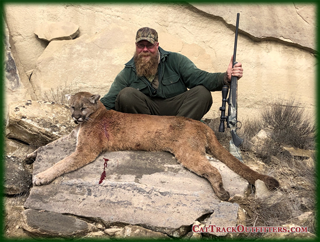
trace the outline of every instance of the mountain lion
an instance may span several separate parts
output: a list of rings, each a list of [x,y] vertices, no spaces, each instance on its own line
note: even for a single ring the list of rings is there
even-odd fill
[[[41,185],[48,184],[56,178],[64,174],[78,169],[95,160],[101,152],[106,151],[134,150],[155,151],[166,151],[172,153],[178,161],[185,167],[196,174],[205,178],[209,181],[216,195],[222,200],[228,200],[230,196],[228,192],[223,188],[222,179],[218,170],[210,164],[206,157],[206,152],[227,165],[232,170],[247,180],[251,185],[258,179],[263,181],[270,191],[279,186],[279,182],[272,177],[261,174],[251,169],[233,156],[219,143],[213,131],[206,125],[201,122],[184,117],[168,116],[156,116],[140,114],[129,114],[106,109],[99,99],[101,95],[93,95],[87,92],[80,92],[70,97],[70,106],[72,110],[72,117],[75,122],[79,124],[72,133],[77,135],[77,143],[76,150],[69,156],[58,162],[50,168],[34,176],[33,181],[34,185]],[[37,150],[27,156],[27,159],[34,159],[37,154]]]

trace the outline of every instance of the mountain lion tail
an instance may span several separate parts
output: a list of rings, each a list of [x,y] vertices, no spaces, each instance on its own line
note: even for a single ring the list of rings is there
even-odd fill
[[[249,183],[254,185],[256,180],[262,180],[265,184],[268,190],[273,190],[279,187],[279,182],[275,178],[256,172],[236,158],[219,143],[213,131],[209,128],[207,128],[211,130],[207,132],[207,141],[208,143],[207,152],[225,164],[233,171],[248,181]]]

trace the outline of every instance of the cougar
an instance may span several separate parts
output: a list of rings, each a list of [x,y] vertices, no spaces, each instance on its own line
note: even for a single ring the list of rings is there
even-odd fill
[[[41,185],[48,184],[56,178],[62,175],[76,170],[95,160],[101,152],[106,151],[136,150],[145,151],[164,151],[169,152],[174,155],[177,160],[184,167],[198,175],[207,179],[210,183],[216,195],[222,200],[228,200],[230,196],[228,192],[224,189],[221,175],[217,169],[211,165],[205,154],[209,154],[226,164],[229,168],[252,184],[258,179],[263,181],[269,190],[279,187],[279,182],[272,177],[261,174],[253,170],[230,154],[218,141],[212,129],[203,123],[189,118],[173,116],[158,116],[142,114],[129,114],[106,109],[99,99],[101,95],[93,95],[87,92],[80,92],[70,96],[70,105],[72,112],[72,117],[75,123],[79,124],[70,135],[77,135],[77,141],[76,150],[70,155],[66,157],[48,169],[34,176],[33,181],[33,185]],[[26,156],[28,160],[36,158],[38,149]]]

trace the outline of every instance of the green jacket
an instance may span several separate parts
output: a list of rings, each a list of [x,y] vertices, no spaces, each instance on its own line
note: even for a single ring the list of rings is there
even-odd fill
[[[217,91],[222,90],[222,86],[224,85],[224,81],[225,73],[210,73],[199,69],[186,57],[178,53],[170,52],[166,51],[159,47],[160,57],[160,61],[158,71],[159,85],[158,89],[153,88],[150,82],[144,77],[137,77],[135,70],[134,59],[132,58],[129,62],[125,64],[125,68],[117,75],[109,91],[105,96],[101,98],[101,101],[107,109],[114,109],[116,97],[121,90],[126,87],[133,87],[142,92],[149,97],[170,98],[180,94],[198,85],[202,85],[210,91]]]

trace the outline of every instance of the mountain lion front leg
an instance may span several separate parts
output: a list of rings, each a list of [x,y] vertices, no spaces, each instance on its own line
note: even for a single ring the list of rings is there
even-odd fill
[[[83,149],[77,147],[76,151],[71,154],[71,155],[66,157],[51,167],[44,171],[38,174],[33,177],[33,184],[38,186],[40,185],[44,185],[49,183],[58,177],[62,175],[76,170],[90,163],[95,160],[100,153],[100,151],[94,151],[88,147],[86,147],[87,151],[83,151]]]
[[[206,178],[210,183],[214,191],[218,198],[224,201],[226,201],[230,198],[230,194],[224,189],[221,175],[217,168],[216,168],[210,164],[205,155],[201,155],[200,152],[194,151],[190,151],[186,152],[180,152],[177,154],[175,154],[175,156],[180,163],[189,170],[193,172],[202,177]]]

